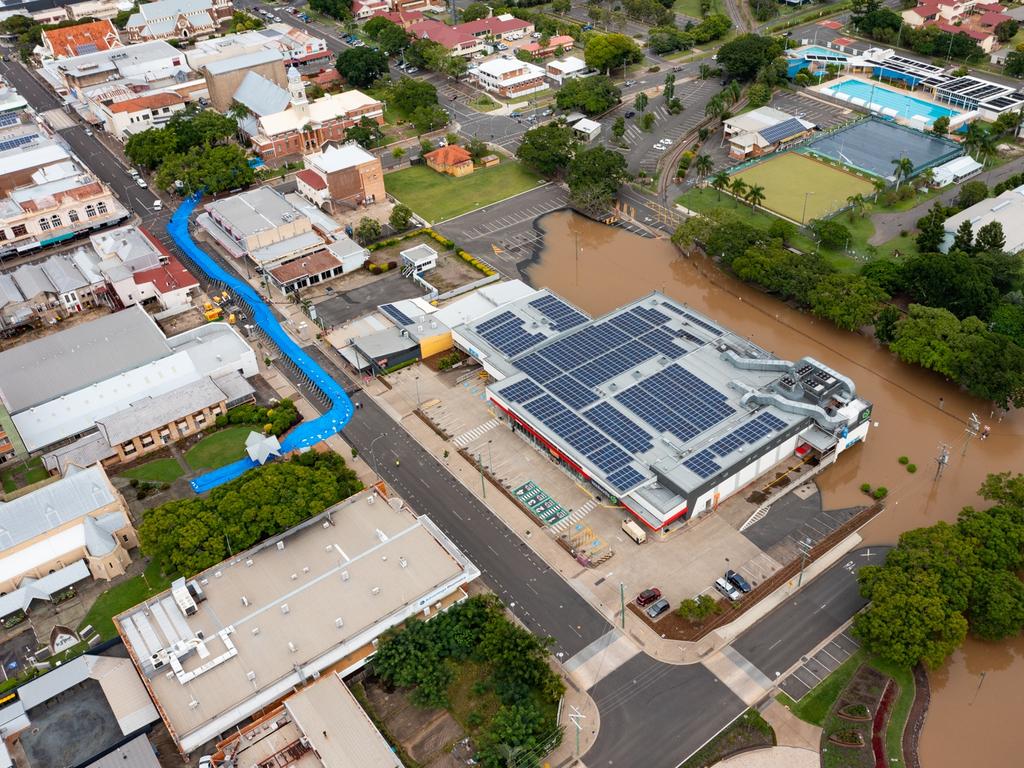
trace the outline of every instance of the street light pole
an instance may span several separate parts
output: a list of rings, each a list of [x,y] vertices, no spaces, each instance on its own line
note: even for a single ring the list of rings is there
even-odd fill
[[[621,619],[621,627],[624,631],[625,627],[625,610],[624,587],[624,583],[620,581],[620,597]]]
[[[802,584],[802,580],[806,562],[809,552],[811,544],[810,538],[806,538],[799,543],[801,554],[801,567],[797,587],[799,588]]]
[[[375,456],[374,447],[375,442],[385,436],[384,434],[380,434],[371,441],[369,449],[373,463],[373,468],[379,477],[380,474]]]
[[[485,500],[486,498],[486,488],[485,484],[483,471],[482,467],[481,454],[477,453],[477,458],[478,468],[480,475],[482,495]]]
[[[809,196],[815,193],[812,191],[806,191],[805,196],[801,220],[801,224],[806,224],[806,209]]]

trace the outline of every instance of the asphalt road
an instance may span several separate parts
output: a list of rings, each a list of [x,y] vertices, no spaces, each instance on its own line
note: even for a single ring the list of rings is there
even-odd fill
[[[853,551],[768,615],[732,644],[734,648],[772,680],[795,664],[809,650],[817,646],[847,620],[866,605],[857,587],[857,573],[864,565],[881,565],[891,547],[872,547]]]

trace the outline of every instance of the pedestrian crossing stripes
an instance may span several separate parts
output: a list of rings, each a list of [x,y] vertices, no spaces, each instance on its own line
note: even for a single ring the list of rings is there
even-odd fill
[[[456,437],[453,441],[454,445],[460,448],[465,448],[476,439],[480,437],[498,425],[499,419],[490,419],[490,420]]]
[[[569,528],[588,515],[597,505],[597,501],[591,498],[578,509],[572,513],[566,518],[553,526],[552,529],[555,533],[560,533]]]

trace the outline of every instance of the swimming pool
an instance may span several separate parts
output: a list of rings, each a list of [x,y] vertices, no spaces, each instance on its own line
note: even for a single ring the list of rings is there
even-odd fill
[[[869,108],[874,104],[876,109],[872,109],[886,116],[922,123],[927,127],[940,117],[953,117],[961,113],[957,110],[919,99],[875,83],[852,79],[848,79],[835,84],[829,84],[821,89],[823,93],[837,95],[852,104]]]

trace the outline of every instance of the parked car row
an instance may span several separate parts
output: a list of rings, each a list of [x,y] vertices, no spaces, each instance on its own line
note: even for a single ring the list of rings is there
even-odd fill
[[[744,594],[749,593],[752,588],[749,582],[740,574],[733,570],[728,570],[723,577],[716,580],[714,585],[716,590],[731,601],[735,602],[740,600]],[[651,620],[655,620],[668,611],[670,607],[669,601],[663,597],[660,589],[656,587],[651,587],[638,594],[635,600],[637,606],[644,609],[646,614]]]

